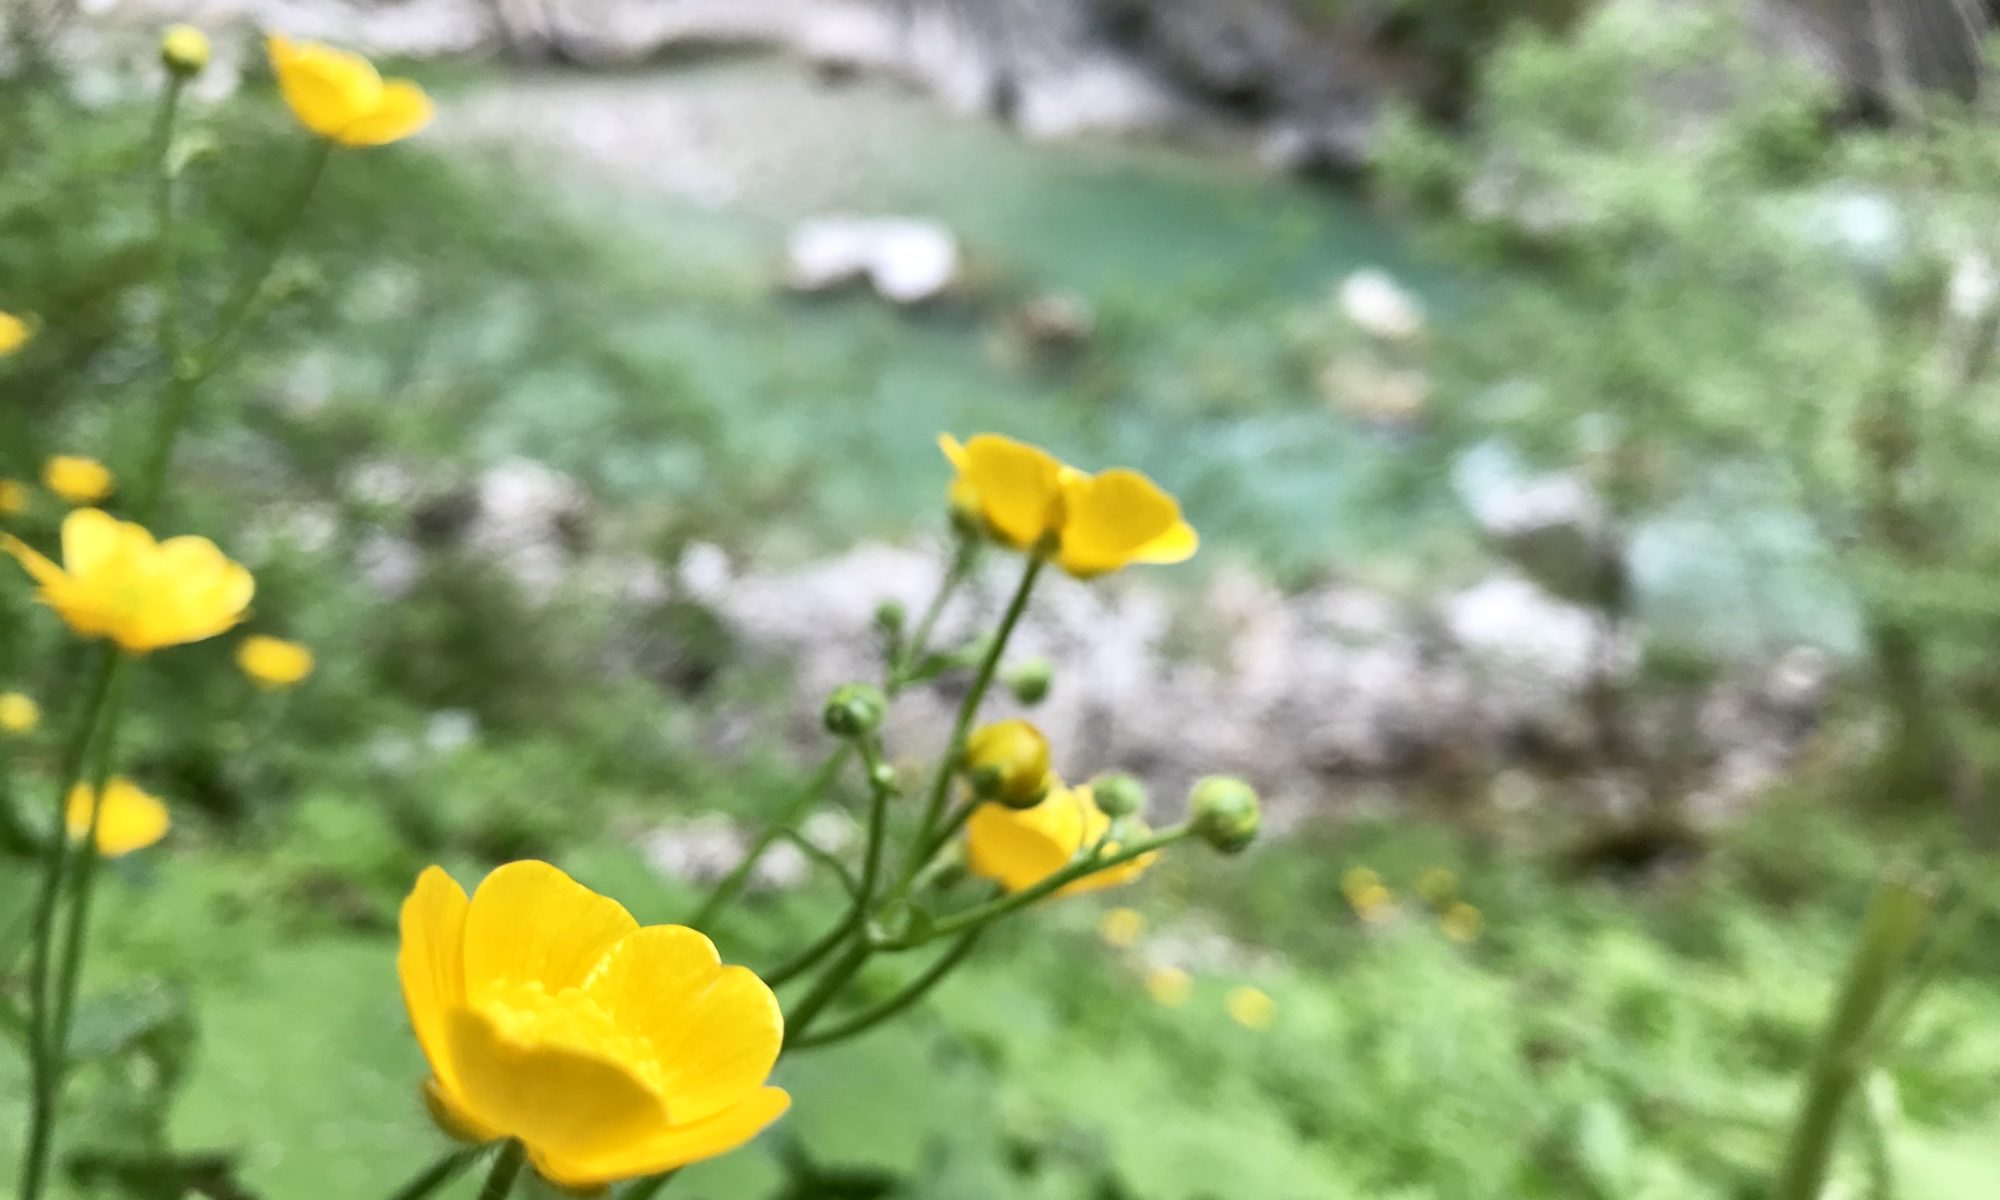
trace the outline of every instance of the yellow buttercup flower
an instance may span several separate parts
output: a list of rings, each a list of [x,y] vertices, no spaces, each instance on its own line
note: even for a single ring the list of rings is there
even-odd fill
[[[58,455],[49,458],[44,465],[42,478],[45,486],[64,501],[76,505],[94,504],[108,497],[115,488],[115,478],[112,472],[97,460],[82,456]]]
[[[1136,944],[1145,932],[1145,918],[1137,910],[1127,907],[1116,907],[1105,912],[1099,921],[1099,935],[1105,943],[1115,948],[1128,948]]]
[[[1225,998],[1225,1008],[1232,1020],[1247,1029],[1260,1032],[1270,1029],[1276,1021],[1276,1003],[1270,996],[1261,990],[1252,986],[1245,985],[1232,989]]]
[[[1382,879],[1378,872],[1366,866],[1356,866],[1344,872],[1341,881],[1341,890],[1352,904],[1359,895],[1382,886]]]
[[[11,479],[0,479],[0,518],[15,516],[24,511],[28,506],[31,494],[28,486],[17,480]]]
[[[1157,1003],[1165,1007],[1176,1008],[1184,1004],[1192,992],[1193,980],[1186,971],[1170,965],[1153,967],[1145,976],[1144,983],[1148,995]]]
[[[1051,771],[1050,747],[1044,735],[1030,722],[1016,718],[990,723],[972,731],[965,742],[965,769],[975,793],[983,799],[996,800],[1016,809],[1037,805],[1056,783]]]
[[[40,707],[31,697],[18,692],[0,693],[0,732],[15,734],[30,732],[38,726],[40,719]]]
[[[273,35],[267,38],[268,56],[285,101],[298,120],[310,131],[346,147],[364,147],[388,144],[417,133],[429,123],[435,112],[430,98],[416,83],[401,79],[383,79],[367,58],[317,43]]]
[[[957,510],[976,514],[984,528],[999,542],[1018,550],[1049,555],[1065,572],[1088,579],[1138,563],[1170,564],[1188,560],[1199,546],[1196,532],[1183,518],[1177,501],[1145,475],[1122,467],[1091,475],[1065,464],[1042,449],[998,435],[980,434],[963,443],[942,434],[938,444],[957,472],[949,497]]]
[[[120,857],[155,844],[165,836],[172,824],[166,805],[121,776],[107,781],[103,791],[95,841],[98,852],[107,857]],[[90,831],[94,792],[88,784],[77,784],[68,794],[64,822],[71,841],[81,841]]]
[[[1384,885],[1377,883],[1358,889],[1349,898],[1355,912],[1365,923],[1380,924],[1390,919],[1394,913],[1394,893]]]
[[[315,658],[310,649],[299,643],[264,635],[252,635],[245,638],[238,648],[236,660],[241,670],[260,686],[273,690],[288,688],[302,682],[314,670]]]
[[[716,1156],[746,1143],[789,1108],[787,1092],[765,1085],[783,1041],[783,1019],[773,991],[745,967],[723,967],[709,938],[687,927],[638,925],[625,909],[543,862],[517,862],[494,869],[471,897],[439,867],[425,870],[402,908],[399,972],[411,1024],[432,1072],[426,1097],[447,1131],[476,1141],[518,1138],[541,1176],[563,1188],[587,1189]]]
[[[1463,944],[1476,940],[1484,930],[1484,917],[1480,910],[1471,904],[1460,902],[1450,906],[1440,918],[1441,929],[1449,940]]]
[[[1110,818],[1097,807],[1089,787],[1056,787],[1036,806],[1017,810],[998,803],[981,804],[968,821],[966,836],[969,868],[974,875],[999,882],[1008,892],[1024,891],[1071,864],[1079,854],[1096,845],[1110,827]],[[1071,882],[1056,894],[1067,895],[1125,884],[1137,879],[1157,857],[1156,852]],[[1107,843],[1102,852],[1107,855],[1117,851],[1116,843]]]
[[[1434,905],[1448,904],[1457,894],[1458,881],[1455,873],[1449,868],[1438,866],[1425,870],[1419,877],[1416,884],[1416,892],[1426,901]]]
[[[65,519],[61,532],[63,564],[59,566],[11,535],[0,535],[0,546],[17,558],[40,586],[37,599],[55,610],[75,633],[84,637],[106,637],[132,654],[198,641],[223,633],[242,619],[255,589],[251,574],[205,538],[185,536],[158,542],[142,526],[118,520],[95,508],[73,510]]]
[[[22,318],[0,310],[0,359],[9,356],[20,350],[33,336],[32,328]]]

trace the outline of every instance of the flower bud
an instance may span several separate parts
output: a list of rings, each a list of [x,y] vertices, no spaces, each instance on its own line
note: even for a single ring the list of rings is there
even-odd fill
[[[1032,808],[1046,796],[1052,783],[1048,741],[1035,726],[1025,720],[1011,719],[992,723],[975,730],[966,740],[965,770],[975,795],[1018,809]]]
[[[201,30],[185,24],[176,24],[168,28],[162,36],[159,53],[162,62],[173,75],[183,79],[188,79],[200,74],[208,65],[211,57],[211,46],[208,38]]]
[[[895,768],[887,762],[877,762],[869,770],[870,785],[874,790],[889,795],[899,794],[901,790],[898,774]]]
[[[1219,851],[1231,854],[1240,852],[1254,840],[1260,824],[1260,802],[1254,790],[1241,780],[1224,776],[1209,776],[1198,781],[1190,793],[1191,822],[1195,833]]]
[[[1119,771],[1098,776],[1091,784],[1092,795],[1099,809],[1113,819],[1138,815],[1144,812],[1148,798],[1144,786],[1133,776]]]
[[[886,698],[878,687],[863,683],[848,683],[836,688],[830,696],[823,711],[823,724],[828,732],[841,738],[857,738],[873,733],[880,725],[886,710]]]
[[[878,605],[873,614],[873,623],[878,630],[891,637],[899,637],[905,627],[907,616],[907,611],[904,605],[898,601],[888,600]]]
[[[1046,659],[1038,656],[1021,661],[1010,668],[1006,674],[1005,681],[1015,699],[1021,704],[1030,706],[1038,704],[1049,694],[1053,677],[1053,665]]]

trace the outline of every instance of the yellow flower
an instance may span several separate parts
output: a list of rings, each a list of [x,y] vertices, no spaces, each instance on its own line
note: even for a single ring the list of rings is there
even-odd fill
[[[545,862],[517,862],[494,869],[471,898],[439,867],[425,870],[402,908],[399,974],[411,1024],[432,1072],[426,1098],[446,1130],[473,1140],[519,1139],[542,1177],[563,1188],[590,1189],[621,1179],[653,1174],[724,1153],[751,1140],[790,1106],[787,1092],[765,1085],[783,1041],[783,1017],[770,987],[744,967],[724,967],[708,937],[682,926],[640,926],[620,904],[590,891]]]
[[[1014,808],[1029,808],[1039,803],[1055,784],[1050,765],[1050,749],[1046,738],[1032,723],[1019,719],[1007,719],[982,726],[966,737],[965,768],[975,793],[983,799],[995,800]]]
[[[1099,921],[1099,935],[1105,943],[1115,948],[1127,948],[1136,944],[1144,934],[1145,922],[1143,915],[1136,910],[1128,907],[1119,907],[1107,910]]]
[[[939,445],[957,472],[949,497],[957,510],[975,513],[993,538],[1017,550],[1050,554],[1061,568],[1077,578],[1090,578],[1137,563],[1171,564],[1191,558],[1198,546],[1197,533],[1183,518],[1177,501],[1142,473],[1120,467],[1091,475],[1067,465],[1041,449],[999,435],[980,434],[962,444],[948,435],[941,435]]]
[[[75,633],[84,637],[106,636],[127,652],[139,654],[168,646],[196,642],[224,632],[241,620],[255,590],[252,575],[205,538],[185,536],[156,543],[152,535],[138,524],[122,522],[95,508],[71,511],[62,525],[62,567],[10,535],[0,535],[0,546],[16,557],[40,586],[37,599],[55,610]]]
[[[294,686],[309,676],[314,668],[315,660],[311,650],[302,644],[264,635],[252,635],[245,638],[238,648],[236,660],[241,670],[260,686],[275,690]]]
[[[159,799],[141,790],[128,779],[114,776],[106,782],[97,819],[96,846],[99,853],[107,857],[120,857],[155,844],[165,836],[171,825],[168,809]],[[81,841],[90,831],[94,793],[89,785],[80,783],[73,787],[67,798],[65,818],[67,833],[72,841]]]
[[[1267,1030],[1276,1022],[1276,1005],[1272,998],[1260,989],[1246,985],[1232,989],[1225,998],[1225,1007],[1230,1017],[1237,1023],[1247,1029],[1260,1032]]]
[[[26,509],[30,501],[30,490],[26,485],[15,479],[0,479],[0,518],[18,515]]]
[[[1460,943],[1468,943],[1477,939],[1484,930],[1484,918],[1480,910],[1471,904],[1460,902],[1450,906],[1440,918],[1441,929],[1449,940]]]
[[[30,732],[38,726],[40,719],[40,710],[38,705],[30,696],[17,692],[0,693],[0,732],[15,734]]]
[[[1458,882],[1455,873],[1447,867],[1438,866],[1427,869],[1419,877],[1416,884],[1416,892],[1426,901],[1434,905],[1448,904],[1456,895]]]
[[[109,496],[115,487],[115,478],[111,471],[95,459],[80,456],[58,455],[49,458],[44,465],[42,478],[46,487],[60,498],[74,505],[94,504]]]
[[[1365,866],[1357,866],[1346,871],[1341,878],[1341,890],[1351,903],[1356,902],[1356,896],[1382,886],[1382,879],[1376,871]]]
[[[22,348],[33,336],[32,328],[22,318],[0,310],[0,358],[10,356]]]
[[[1394,903],[1393,893],[1384,885],[1377,883],[1360,889],[1349,897],[1353,909],[1364,922],[1371,924],[1380,924],[1386,921],[1393,915]]]
[[[997,803],[982,804],[973,812],[967,827],[968,867],[974,875],[999,882],[1009,893],[1026,890],[1067,866],[1081,853],[1096,845],[1110,827],[1110,818],[1097,807],[1089,787],[1055,787],[1037,806],[1016,810]],[[1141,875],[1158,855],[1148,854],[1116,867],[1078,879],[1059,890],[1058,895],[1067,895],[1130,883]],[[1103,854],[1115,853],[1116,843],[1106,844]]]
[[[401,79],[383,79],[372,64],[359,55],[320,44],[273,35],[267,38],[267,53],[285,101],[299,121],[310,131],[347,147],[381,146],[415,134],[431,121],[434,111],[431,100],[416,83]]]
[[[1148,994],[1155,1002],[1165,1007],[1174,1008],[1179,1007],[1186,1002],[1192,992],[1192,979],[1186,971],[1174,966],[1163,965],[1152,968],[1145,976],[1144,984]]]
[[[183,78],[190,78],[202,72],[209,63],[212,51],[210,40],[202,30],[184,24],[175,24],[164,31],[159,48],[162,62],[174,74]]]

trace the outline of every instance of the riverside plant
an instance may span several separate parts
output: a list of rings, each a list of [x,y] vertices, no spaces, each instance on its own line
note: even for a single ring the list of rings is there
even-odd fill
[[[437,1125],[458,1143],[392,1194],[404,1200],[431,1195],[478,1166],[483,1200],[506,1198],[529,1172],[567,1193],[645,1200],[667,1190],[680,1167],[734,1150],[783,1117],[792,1100],[770,1080],[781,1058],[835,1044],[894,1021],[975,953],[991,927],[1045,901],[1129,883],[1185,841],[1236,854],[1258,835],[1259,798],[1243,781],[1212,775],[1191,789],[1185,820],[1155,830],[1145,821],[1146,790],[1127,774],[1065,781],[1046,735],[1026,720],[980,721],[1012,638],[1043,576],[1053,570],[1086,582],[1136,565],[1182,563],[1199,545],[1175,498],[1134,470],[1084,472],[1025,442],[987,434],[943,439],[956,549],[921,617],[885,609],[882,678],[836,688],[822,714],[832,745],[797,797],[683,924],[642,926],[618,903],[538,860],[498,865],[471,892],[435,865],[420,874],[402,908],[396,974],[429,1078],[411,1081]],[[43,1200],[52,1186],[100,861],[147,850],[169,831],[169,806],[117,771],[129,680],[155,654],[231,633],[247,618],[256,582],[208,538],[151,533],[195,399],[256,322],[272,270],[335,152],[393,143],[421,131],[433,107],[417,84],[383,79],[365,59],[323,46],[270,37],[269,58],[285,102],[314,140],[277,237],[230,291],[206,337],[193,338],[179,311],[172,146],[181,93],[208,62],[207,39],[177,26],[161,42],[167,75],[154,136],[153,200],[162,298],[157,333],[170,372],[131,488],[100,462],[75,456],[49,462],[43,486],[70,505],[54,558],[8,533],[0,542],[38,588],[37,598],[85,643],[76,716],[60,751],[53,801],[40,821],[14,820],[40,864],[19,1028],[31,1079],[17,1200]],[[1773,1196],[1801,1200],[1819,1195],[1845,1106],[1952,939],[1906,970],[1930,920],[1927,894],[1898,884],[1883,891],[1807,1087],[1800,1122]],[[789,837],[838,778],[852,771],[867,787],[866,833],[855,864],[824,856],[849,898],[823,932],[764,973],[724,964],[703,929],[737,900],[765,851]],[[908,688],[951,672],[970,672],[952,728],[927,777],[906,787],[881,738],[886,712]],[[985,554],[1016,557],[1019,580],[994,629],[962,647],[932,645],[940,614]],[[259,633],[238,643],[239,666],[264,689],[295,687],[315,668],[307,648]],[[916,963],[901,987],[864,1001],[851,994],[856,975],[876,958],[911,956]],[[1230,1015],[1252,1029],[1271,1023],[1272,999],[1248,987],[1230,996]],[[35,334],[32,321],[0,313],[0,358],[19,352]],[[0,719],[15,733],[40,720],[31,697],[8,695]],[[1048,664],[1022,663],[1007,674],[1018,694],[1047,690]],[[27,484],[0,480],[0,521],[29,502]],[[1146,984],[1162,1000],[1185,993],[1187,979],[1164,974]]]

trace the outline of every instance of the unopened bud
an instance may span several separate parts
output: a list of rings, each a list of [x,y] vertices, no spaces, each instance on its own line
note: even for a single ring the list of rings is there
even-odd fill
[[[1052,782],[1048,741],[1034,725],[1018,718],[991,723],[976,730],[966,740],[964,768],[975,794],[984,799],[993,800],[1013,808],[1031,808],[1047,795]]]
[[[1255,839],[1260,823],[1260,802],[1254,790],[1241,780],[1224,776],[1209,776],[1198,781],[1190,793],[1191,822],[1195,833],[1219,851],[1232,854],[1241,851]]]
[[[823,711],[823,724],[828,732],[842,738],[855,738],[867,735],[879,728],[886,709],[886,699],[879,688],[865,683],[848,683],[836,688],[829,698]]]
[[[905,626],[907,614],[905,606],[898,601],[890,600],[878,605],[873,615],[874,624],[877,629],[893,637],[900,635]]]
[[[169,71],[179,78],[191,78],[201,73],[208,66],[211,56],[211,45],[209,39],[201,30],[185,24],[177,24],[168,28],[162,36],[159,53],[162,62]]]
[[[869,769],[869,779],[872,788],[878,792],[891,795],[900,793],[900,782],[896,769],[887,762],[877,762]]]
[[[1146,808],[1148,798],[1144,785],[1128,773],[1116,772],[1099,776],[1092,783],[1092,795],[1099,809],[1113,819],[1141,814]]]
[[[1053,666],[1046,658],[1032,657],[1013,665],[1006,674],[1006,683],[1015,699],[1021,704],[1030,706],[1038,704],[1047,697],[1052,684]]]

